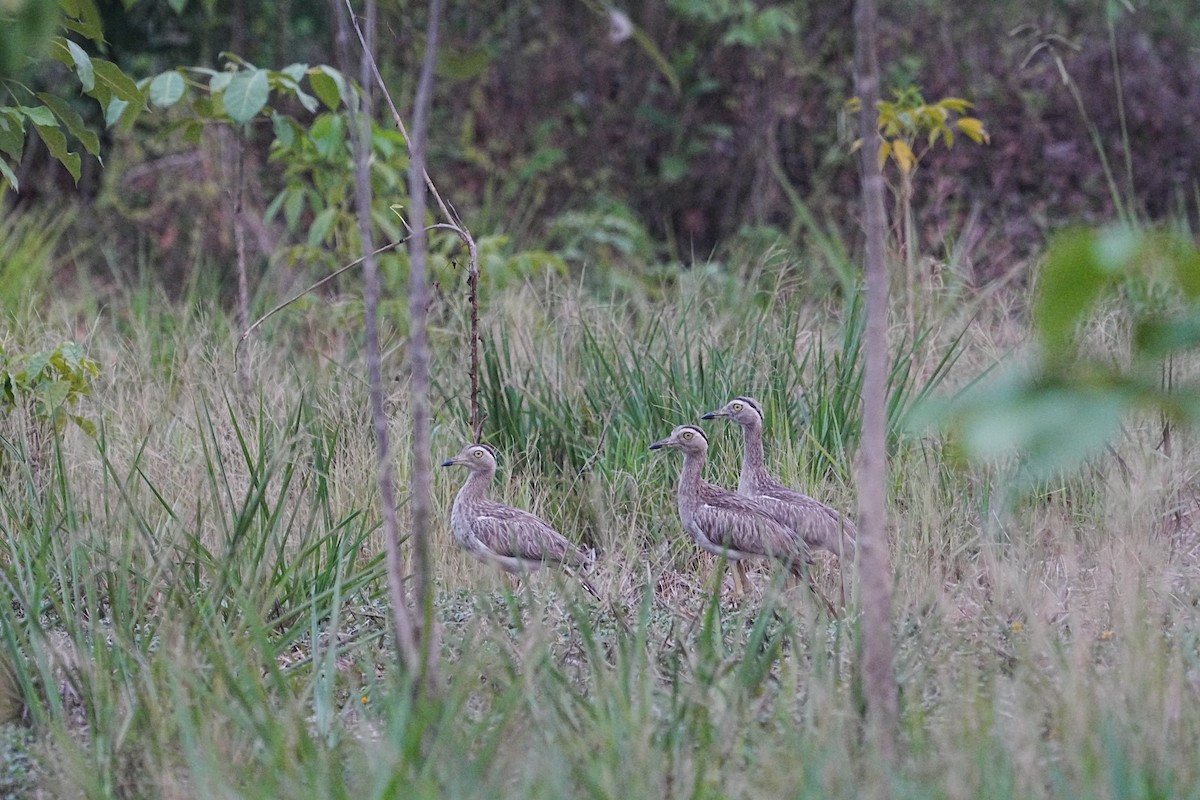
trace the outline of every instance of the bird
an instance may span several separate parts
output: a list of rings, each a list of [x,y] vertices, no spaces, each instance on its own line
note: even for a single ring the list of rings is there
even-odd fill
[[[488,487],[497,471],[497,453],[491,446],[484,444],[468,444],[459,454],[442,462],[441,467],[464,466],[469,470],[468,478],[457,494],[451,510],[450,526],[455,541],[471,555],[482,562],[496,565],[506,572],[519,575],[536,571],[548,563],[560,566],[570,573],[572,568],[588,569],[594,562],[595,552],[576,546],[545,521],[532,513],[496,502],[488,497]],[[581,576],[577,576],[587,590],[598,597],[597,589]]]
[[[768,558],[782,561],[794,577],[806,579],[806,568],[811,562],[806,545],[792,529],[770,517],[757,500],[729,491],[704,480],[702,474],[708,451],[708,438],[698,426],[685,424],[675,427],[670,436],[650,445],[651,451],[666,448],[682,451],[684,459],[679,482],[677,499],[679,516],[685,532],[705,551],[725,558],[735,564],[735,577],[738,593],[745,594],[747,579],[740,562],[750,558]],[[832,615],[834,607],[822,598]],[[810,588],[820,597],[819,592],[809,583]]]
[[[800,535],[810,551],[825,551],[852,562],[855,556],[857,531],[853,522],[831,507],[815,499],[785,486],[765,469],[762,440],[764,417],[761,405],[751,397],[739,396],[718,409],[702,416],[703,421],[721,418],[734,421],[742,428],[744,437],[744,452],[737,493],[757,500],[768,514]]]

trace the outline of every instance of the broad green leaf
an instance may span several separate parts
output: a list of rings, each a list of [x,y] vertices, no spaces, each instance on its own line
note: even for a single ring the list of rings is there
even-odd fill
[[[144,97],[134,81],[115,64],[103,59],[92,59],[97,83],[104,86],[108,90],[109,94],[126,102],[140,108],[144,102]]]
[[[310,134],[318,152],[323,158],[334,159],[342,155],[345,141],[345,122],[343,116],[336,114],[325,114],[318,118],[311,127]]]
[[[297,83],[302,80],[308,69],[308,64],[294,63],[283,68],[279,71],[290,78]]]
[[[294,230],[298,224],[305,205],[305,191],[301,188],[297,187],[292,189],[287,190],[288,195],[284,203],[284,208],[285,220],[289,229]]]
[[[0,177],[2,177],[13,191],[17,191],[19,188],[19,181],[6,162],[2,159],[0,159]]]
[[[1190,241],[1178,236],[1173,236],[1167,249],[1170,256],[1173,275],[1174,280],[1188,298],[1194,301],[1200,297],[1200,248]]]
[[[21,106],[17,108],[28,120],[36,125],[51,126],[57,126],[57,122],[51,109],[45,106]]]
[[[47,417],[66,402],[72,391],[72,387],[69,381],[61,379],[41,382],[36,388],[35,395],[38,401],[42,404]]]
[[[94,89],[95,81],[95,76],[90,56],[76,43],[64,37],[58,36],[52,42],[52,53],[57,60],[74,69],[80,81],[81,87],[86,94]]]
[[[176,15],[181,15],[187,7],[187,0],[168,0],[168,5]]]
[[[81,159],[79,155],[68,150],[66,138],[56,123],[48,126],[35,123],[35,129],[51,154],[64,165],[77,183],[81,173]]]
[[[102,18],[98,9],[93,0],[59,0],[59,5],[65,16],[64,27],[77,32],[98,44],[104,44]]]
[[[1097,235],[1091,230],[1071,230],[1060,235],[1051,243],[1047,260],[1039,278],[1032,309],[1032,320],[1035,331],[1050,355],[1062,355],[1070,349],[1076,327],[1100,296],[1110,279],[1108,272],[1101,268],[1097,252]]]
[[[224,93],[224,106],[226,114],[236,123],[243,124],[253,119],[266,104],[269,97],[269,83],[267,71],[258,69],[241,71],[234,75]]]
[[[1167,319],[1156,317],[1140,319],[1135,326],[1133,340],[1136,355],[1153,359],[1158,359],[1179,351],[1200,348],[1200,308],[1183,315]]]
[[[216,93],[222,92],[229,86],[233,79],[234,73],[226,71],[222,72],[213,73],[209,83],[209,88],[211,92]]]
[[[282,147],[289,149],[293,146],[296,136],[296,126],[293,120],[286,115],[273,112],[271,116],[272,125],[275,137]]]
[[[296,79],[282,72],[274,71],[269,73],[271,87],[278,92],[295,96],[304,108],[311,113],[315,113],[320,104],[317,99],[303,90]]]
[[[14,162],[19,162],[22,157],[25,139],[24,118],[13,108],[0,108],[0,150],[11,156]]]
[[[119,121],[130,104],[126,101],[118,98],[113,98],[109,102],[105,110],[105,122],[106,128],[111,128]]]
[[[341,97],[337,83],[334,79],[319,68],[314,68],[309,75],[309,82],[318,98],[331,110],[336,110],[339,106]]]
[[[39,93],[38,97],[48,106],[67,128],[70,133],[81,142],[87,151],[92,155],[98,157],[100,144],[98,135],[88,127],[82,118],[69,103],[61,98],[45,93]]]
[[[166,108],[175,104],[184,96],[186,89],[186,84],[182,75],[177,70],[169,70],[159,74],[149,83],[149,98],[152,103],[162,108]]]
[[[311,247],[316,247],[324,243],[332,227],[333,222],[337,212],[336,206],[330,206],[315,217],[310,227],[308,238],[308,245]]]

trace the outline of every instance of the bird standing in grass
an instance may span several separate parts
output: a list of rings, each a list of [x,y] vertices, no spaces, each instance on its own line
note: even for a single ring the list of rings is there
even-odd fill
[[[682,451],[684,458],[678,489],[678,510],[684,530],[704,551],[724,557],[735,564],[735,577],[739,595],[747,591],[747,577],[740,567],[742,561],[749,558],[771,558],[783,562],[794,577],[806,579],[806,568],[810,561],[805,543],[793,530],[771,518],[754,499],[725,490],[704,480],[701,474],[707,457],[708,441],[703,431],[694,425],[680,425],[666,438],[649,445],[652,450],[667,448]],[[834,614],[833,606],[809,583],[810,587]]]
[[[546,522],[534,514],[496,502],[487,496],[489,485],[497,470],[496,451],[488,445],[470,444],[459,454],[443,462],[442,467],[463,466],[469,470],[469,476],[455,498],[451,513],[451,529],[456,542],[478,560],[498,566],[507,572],[519,575],[537,570],[546,563],[558,564],[570,573],[572,567],[585,568],[594,562],[594,553],[574,545]],[[593,594],[598,596],[594,587],[580,575],[580,582]]]
[[[743,429],[744,451],[737,492],[759,502],[768,514],[789,527],[802,537],[810,551],[823,550],[837,555],[841,561],[853,561],[856,548],[856,529],[854,523],[826,504],[785,486],[767,471],[764,464],[763,438],[764,416],[760,404],[751,398],[742,396],[736,398],[717,410],[703,415],[704,420],[719,418],[733,420]]]

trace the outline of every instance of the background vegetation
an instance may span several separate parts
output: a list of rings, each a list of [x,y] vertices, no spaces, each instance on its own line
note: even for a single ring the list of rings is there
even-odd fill
[[[435,102],[430,171],[481,242],[484,436],[504,454],[495,494],[538,513],[600,553],[600,603],[549,573],[518,591],[438,536],[433,550],[445,691],[413,703],[389,638],[355,273],[267,322],[245,348],[253,390],[242,391],[234,374],[234,197],[242,154],[254,309],[260,311],[358,255],[345,117],[306,70],[295,92],[277,91],[245,127],[211,104],[212,76],[186,70],[188,95],[106,129],[95,101],[77,110],[102,137],[103,166],[84,156],[79,188],[40,145],[24,147],[0,232],[0,595],[0,790],[15,797],[533,796],[844,796],[877,780],[863,736],[853,617],[833,622],[760,570],[757,597],[737,608],[719,601],[720,572],[682,537],[672,503],[677,463],[647,452],[648,443],[741,392],[765,402],[771,468],[840,509],[854,508],[862,327],[848,97],[851,5],[674,2],[625,7],[629,22],[596,4],[452,3]],[[884,8],[888,86],[971,99],[992,143],[932,153],[914,177],[919,282],[896,299],[889,411],[895,622],[905,755],[889,783],[898,797],[1187,797],[1200,793],[1193,743],[1200,734],[1200,550],[1192,437],[1157,409],[1125,415],[1080,469],[1047,469],[1030,482],[1011,457],[965,462],[963,441],[923,425],[921,400],[952,395],[1029,354],[1029,289],[1046,235],[1067,221],[1164,222],[1186,239],[1195,226],[1197,145],[1188,134],[1200,33],[1182,4],[995,3],[969,9],[913,0]],[[219,3],[101,3],[106,44],[78,43],[139,79],[190,66],[223,70],[222,50],[266,70],[336,63],[327,6],[293,0],[261,10]],[[1197,374],[1191,348],[1154,349],[1130,334],[1180,302],[1153,280],[1096,294],[1055,330],[1085,320],[1079,346],[1104,366],[1168,388]],[[432,327],[436,454],[457,452],[468,435],[465,255],[434,235]],[[385,76],[407,109],[419,62],[423,8],[385,9]],[[407,153],[381,117],[373,170],[381,230],[398,235]],[[408,342],[401,253],[381,262],[393,295],[385,306],[384,371],[401,377]],[[13,103],[74,74],[43,59],[3,87]],[[738,437],[717,426],[709,479],[734,483]],[[398,377],[387,397],[397,453],[409,446],[408,386]],[[441,531],[459,476],[438,475],[435,530]],[[817,572],[831,590],[841,573],[823,561]]]

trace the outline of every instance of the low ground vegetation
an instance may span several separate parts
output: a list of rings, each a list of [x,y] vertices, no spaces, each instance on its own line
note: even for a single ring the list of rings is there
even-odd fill
[[[503,455],[496,496],[543,515],[573,539],[597,549],[599,602],[553,572],[513,585],[453,547],[445,519],[461,475],[438,474],[433,554],[445,689],[437,698],[413,702],[390,642],[361,347],[340,319],[315,307],[275,317],[247,349],[254,389],[243,394],[235,378],[233,324],[197,290],[177,303],[148,283],[88,299],[61,298],[6,320],[0,342],[9,353],[51,350],[71,334],[103,370],[74,411],[97,426],[63,428],[45,465],[29,468],[29,420],[14,412],[0,421],[0,580],[4,693],[20,707],[3,740],[0,786],[11,797],[484,797],[848,797],[878,778],[863,737],[862,690],[856,683],[856,606],[835,621],[765,568],[751,573],[756,595],[738,606],[720,600],[721,567],[685,540],[673,510],[676,463],[652,457],[647,445],[738,393],[755,394],[766,406],[768,465],[788,482],[842,509],[853,510],[860,319],[854,296],[814,301],[800,262],[785,269],[692,269],[656,290],[600,297],[555,275],[490,294],[483,315],[485,436]],[[905,755],[891,782],[897,797],[1180,797],[1200,792],[1200,767],[1186,745],[1200,736],[1200,539],[1195,457],[1179,433],[1165,449],[1160,419],[1131,419],[1113,449],[1074,473],[1016,492],[1004,467],[961,464],[936,434],[909,426],[912,407],[924,394],[954,392],[1024,342],[1021,289],[980,293],[944,285],[928,302],[948,308],[911,337],[898,307],[894,337],[890,528]],[[453,455],[467,438],[465,312],[457,287],[445,286],[434,308],[435,458]],[[408,430],[402,335],[384,341],[399,482],[408,480]],[[733,486],[741,447],[736,432],[715,426],[708,479]],[[815,571],[830,589],[854,571],[823,560]],[[1105,336],[1123,325],[1116,313],[1096,323]]]

